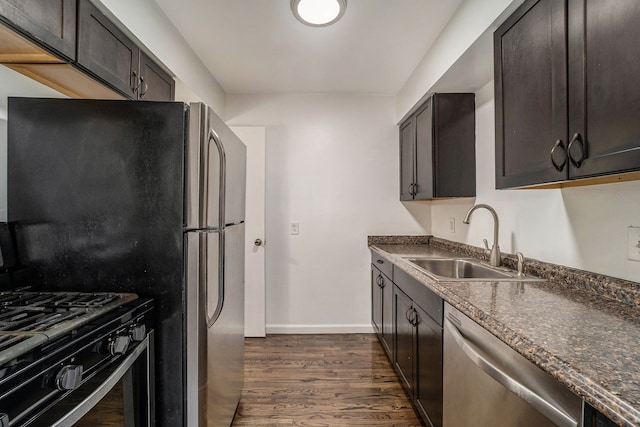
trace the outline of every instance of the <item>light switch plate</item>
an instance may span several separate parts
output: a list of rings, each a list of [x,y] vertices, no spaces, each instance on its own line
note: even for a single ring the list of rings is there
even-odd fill
[[[450,217],[449,220],[449,232],[451,233],[455,233],[455,219],[454,217]]]
[[[628,260],[640,261],[640,227],[629,226],[628,229]]]
[[[295,222],[291,222],[293,223],[290,223],[290,234],[293,235],[298,235],[299,233],[299,223]]]

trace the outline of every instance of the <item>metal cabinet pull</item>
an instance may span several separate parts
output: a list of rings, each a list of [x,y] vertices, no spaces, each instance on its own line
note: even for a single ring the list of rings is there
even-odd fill
[[[412,306],[406,311],[405,316],[408,322],[413,326],[417,326],[418,322],[418,314],[416,310]]]
[[[413,307],[409,307],[405,313],[405,317],[408,322],[412,324],[413,324],[411,319],[410,318],[410,314],[409,314],[413,309]]]
[[[580,168],[586,156],[585,148],[580,133],[575,133],[572,138],[567,148],[567,154],[571,162],[576,168]],[[572,147],[578,146],[580,151],[580,156],[577,160],[572,154]]]
[[[558,139],[555,143],[550,153],[551,161],[554,167],[557,171],[562,171],[564,168],[567,162],[567,153],[565,149],[565,147],[561,139]],[[555,151],[559,148],[562,148],[563,154],[563,160],[561,164],[558,164],[555,160],[554,155]]]
[[[132,73],[133,81],[131,85],[132,93],[136,94],[140,87],[140,80],[136,71],[133,71]]]
[[[146,94],[148,90],[148,83],[145,81],[143,76],[140,76],[140,84],[142,88],[141,92],[140,92],[139,96],[142,100]]]

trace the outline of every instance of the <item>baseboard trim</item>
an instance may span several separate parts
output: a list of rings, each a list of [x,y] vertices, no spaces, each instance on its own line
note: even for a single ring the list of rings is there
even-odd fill
[[[368,324],[363,325],[359,324],[345,325],[303,325],[281,324],[266,324],[266,330],[267,334],[339,334],[362,333],[374,333],[372,326]]]

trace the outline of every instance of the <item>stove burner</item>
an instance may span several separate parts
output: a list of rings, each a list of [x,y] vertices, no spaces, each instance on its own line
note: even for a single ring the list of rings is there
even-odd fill
[[[121,305],[136,299],[136,294],[60,292],[0,292],[0,366],[31,350],[36,347],[62,335],[112,310]]]

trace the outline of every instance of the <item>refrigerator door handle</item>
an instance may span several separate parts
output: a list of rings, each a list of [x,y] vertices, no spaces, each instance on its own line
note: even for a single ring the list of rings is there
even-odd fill
[[[210,315],[208,294],[209,292],[209,276],[208,259],[208,246],[205,237],[205,242],[202,249],[203,251],[201,260],[204,260],[204,274],[202,275],[203,281],[201,286],[204,286],[205,312],[206,316],[207,326],[209,328],[217,321],[222,311],[224,304],[225,293],[224,266],[224,233],[219,233],[218,245],[219,244],[217,261],[218,269],[217,285],[218,295],[216,307],[212,315]]]
[[[216,322],[222,311],[224,303],[224,297],[225,291],[224,286],[224,233],[221,231],[225,223],[225,199],[226,177],[226,156],[225,151],[219,136],[213,129],[209,129],[206,158],[206,164],[204,170],[205,174],[202,199],[203,203],[202,218],[208,222],[208,213],[210,189],[209,188],[209,179],[211,170],[210,157],[212,141],[214,143],[218,152],[219,162],[219,173],[218,206],[219,211],[217,228],[220,232],[218,256],[218,287],[218,295],[216,307],[211,316],[208,304],[209,280],[208,281],[209,268],[205,266],[204,278],[207,327],[211,327]],[[206,266],[208,262],[206,245],[202,256]],[[211,226],[207,222],[206,226]]]
[[[210,155],[212,142],[215,143],[219,158],[219,177],[218,200],[218,224],[213,226],[221,230],[225,223],[225,199],[226,177],[226,158],[225,151],[219,136],[213,129],[210,129],[206,146],[207,150],[203,158],[205,164],[203,169],[204,173],[201,198],[201,217],[205,228],[210,228],[212,225],[208,223],[209,198],[210,190],[209,185],[211,164],[210,166]]]

